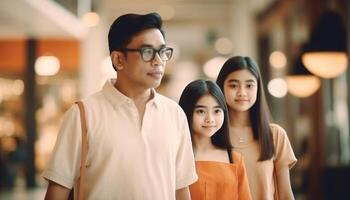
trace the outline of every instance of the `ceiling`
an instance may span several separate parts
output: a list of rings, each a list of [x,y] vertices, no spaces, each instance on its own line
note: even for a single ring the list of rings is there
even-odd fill
[[[0,39],[13,38],[26,38],[30,37],[37,38],[79,38],[86,33],[87,29],[74,14],[67,9],[53,1],[49,0],[0,0]],[[166,23],[179,28],[183,25],[193,24],[209,26],[222,23],[229,18],[230,7],[243,2],[238,0],[151,0],[92,0],[92,7],[109,23],[117,16],[127,12],[137,12],[141,13],[155,11],[162,12],[166,12],[169,6],[173,9],[174,17]],[[273,0],[249,0],[250,8],[256,13],[260,12],[266,8]],[[76,7],[76,2],[72,0],[65,0],[56,2],[65,3],[65,7],[69,6]],[[79,2],[90,2],[88,0]]]
[[[64,38],[71,38],[78,37],[85,32],[84,28],[76,17],[66,9],[54,2],[49,0],[0,0],[0,39],[13,38]]]

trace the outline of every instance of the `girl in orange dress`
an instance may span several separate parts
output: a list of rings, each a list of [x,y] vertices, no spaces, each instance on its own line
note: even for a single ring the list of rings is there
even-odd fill
[[[196,165],[197,174],[199,178],[198,181],[190,186],[191,197],[193,200],[202,199],[233,200],[237,199],[244,200],[250,200],[251,196],[244,163],[241,155],[233,151],[229,136],[228,112],[224,97],[219,87],[213,81],[197,80],[187,85],[180,98],[179,104],[184,111],[187,117],[190,129]]]

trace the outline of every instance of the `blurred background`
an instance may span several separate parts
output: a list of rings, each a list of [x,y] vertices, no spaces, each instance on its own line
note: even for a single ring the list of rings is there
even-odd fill
[[[291,171],[291,180],[294,194],[297,200],[311,199],[346,199],[348,195],[347,189],[350,182],[349,90],[350,74],[349,69],[350,1],[342,0],[147,0],[0,0],[0,199],[43,199],[47,183],[40,176],[52,151],[64,112],[77,100],[98,91],[107,79],[115,76],[109,57],[107,42],[107,35],[110,24],[120,15],[131,12],[138,13],[158,12],[162,16],[168,44],[175,49],[173,58],[167,65],[166,72],[161,85],[157,90],[161,93],[177,101],[185,85],[195,79],[202,78],[214,80],[224,61],[229,57],[235,55],[251,56],[257,61],[261,69],[274,122],[284,126],[299,162]]]

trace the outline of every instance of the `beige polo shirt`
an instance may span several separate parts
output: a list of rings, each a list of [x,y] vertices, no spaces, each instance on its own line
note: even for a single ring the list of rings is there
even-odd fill
[[[177,103],[155,92],[154,98],[147,102],[142,125],[140,123],[139,115],[136,107],[132,100],[121,93],[113,86],[115,80],[108,80],[102,90],[83,101],[86,111],[89,147],[87,161],[86,181],[87,185],[86,191],[88,199],[145,199],[156,200],[175,199],[175,191],[191,184],[197,180],[190,135],[186,117],[182,110]],[[68,188],[72,188],[75,181],[79,175],[80,154],[81,146],[81,132],[79,110],[75,104],[66,113],[52,155],[47,167],[42,176]]]

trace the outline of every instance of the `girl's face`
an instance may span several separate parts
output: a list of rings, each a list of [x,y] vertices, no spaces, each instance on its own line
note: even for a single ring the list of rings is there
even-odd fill
[[[226,101],[229,108],[235,111],[241,111],[239,112],[247,111],[255,104],[257,97],[258,84],[256,78],[251,72],[246,69],[241,69],[243,70],[238,70],[230,73],[227,77],[224,82],[224,92]]]
[[[208,94],[206,94],[200,98],[195,106],[193,113],[192,125],[192,129],[193,133],[197,136],[211,137],[213,135],[220,129],[223,124],[224,118],[224,112],[223,110],[219,105],[216,99],[212,95]]]

